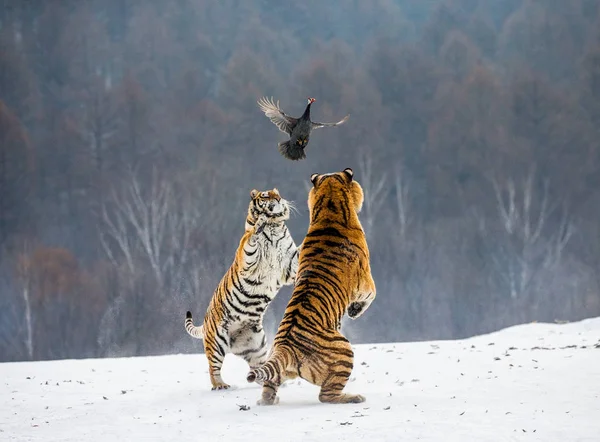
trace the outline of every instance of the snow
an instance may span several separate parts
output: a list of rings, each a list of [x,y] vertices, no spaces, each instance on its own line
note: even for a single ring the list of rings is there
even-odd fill
[[[310,441],[315,440],[424,441],[600,441],[600,317],[569,324],[527,324],[464,340],[355,346],[354,375],[345,390],[366,395],[366,403],[342,405],[321,404],[317,398],[318,388],[303,381],[291,381],[280,389],[280,404],[272,407],[255,406],[261,387],[245,383],[247,368],[242,360],[228,354],[224,365],[223,378],[234,386],[229,391],[211,391],[204,354],[111,359],[70,360],[0,364],[0,441],[122,441],[175,440],[180,441],[257,440]]]

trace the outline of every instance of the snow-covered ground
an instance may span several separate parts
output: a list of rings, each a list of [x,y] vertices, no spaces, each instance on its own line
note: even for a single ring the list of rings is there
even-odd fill
[[[332,405],[318,403],[318,388],[302,381],[292,381],[280,390],[280,404],[272,407],[255,406],[261,388],[245,383],[247,368],[244,362],[229,354],[222,375],[234,387],[228,391],[210,391],[206,359],[203,354],[155,357],[0,364],[0,441],[178,441],[255,440],[300,441],[321,440],[416,441],[600,441],[600,318],[568,324],[528,324],[465,340],[356,346],[355,369],[346,391],[364,394],[368,400],[364,404]]]

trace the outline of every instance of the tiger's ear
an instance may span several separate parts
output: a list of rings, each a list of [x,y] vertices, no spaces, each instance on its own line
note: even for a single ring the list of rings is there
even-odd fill
[[[273,188],[272,190],[274,194],[277,194],[275,195],[280,196],[280,194],[277,188]]]
[[[253,189],[250,193],[251,198],[253,199],[257,198],[256,197],[259,193],[259,191],[255,189]]]
[[[345,173],[349,180],[350,181],[352,181],[353,177],[353,170],[350,168],[345,168],[343,172]]]
[[[316,181],[319,175],[318,173],[315,173],[311,174],[311,175],[310,179],[313,185],[316,185]]]

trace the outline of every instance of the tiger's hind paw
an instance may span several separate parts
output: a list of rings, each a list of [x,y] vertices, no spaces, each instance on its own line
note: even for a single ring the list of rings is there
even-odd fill
[[[211,391],[220,390],[225,390],[230,389],[230,385],[224,383],[220,383],[212,387]]]
[[[348,403],[361,403],[366,401],[366,398],[363,396],[359,394],[355,394],[357,395],[348,395]]]
[[[344,393],[337,395],[328,395],[320,394],[319,399],[322,403],[340,404],[355,403],[361,403],[366,401],[365,397],[359,394],[345,394]]]
[[[257,405],[260,406],[264,406],[275,405],[279,403],[279,397],[277,396],[272,397],[274,398],[270,398],[268,399],[262,398],[257,401]]]

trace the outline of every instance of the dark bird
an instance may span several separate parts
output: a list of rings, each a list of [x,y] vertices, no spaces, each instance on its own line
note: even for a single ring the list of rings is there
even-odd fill
[[[313,129],[324,127],[333,127],[344,123],[348,120],[349,114],[341,120],[335,123],[324,123],[314,122],[310,120],[310,110],[312,103],[316,101],[314,98],[308,98],[308,103],[304,112],[301,117],[297,118],[292,117],[284,113],[279,106],[279,100],[276,104],[271,97],[271,100],[264,97],[257,101],[260,108],[271,121],[283,132],[290,136],[290,140],[278,143],[278,147],[281,154],[285,157],[291,160],[298,160],[306,158],[305,149],[309,141],[310,135]]]

